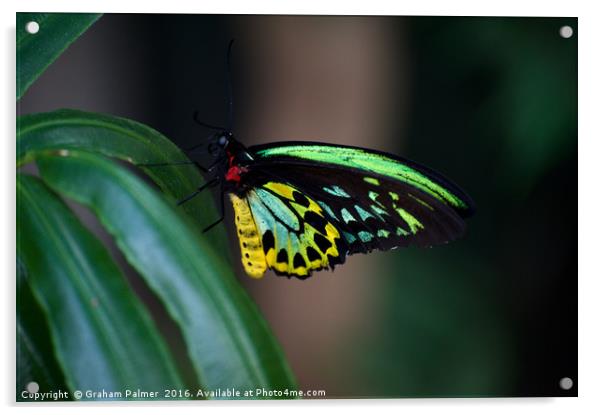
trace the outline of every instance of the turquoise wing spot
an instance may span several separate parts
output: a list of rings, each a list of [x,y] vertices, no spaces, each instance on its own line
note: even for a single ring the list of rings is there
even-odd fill
[[[323,190],[328,193],[332,195],[340,197],[348,198],[352,197],[349,194],[345,192],[345,190],[340,187],[336,185],[334,185],[330,187],[324,187]]]
[[[381,202],[377,200],[379,196],[379,193],[373,191],[369,191],[369,198],[378,205],[382,208],[386,208],[385,207]]]
[[[275,227],[275,217],[268,209],[262,201],[259,196],[257,191],[249,192],[248,199],[249,205],[252,211],[253,216],[257,226],[261,234],[268,230],[270,230]]]
[[[331,208],[326,203],[319,201],[317,202],[322,209],[327,212],[328,215],[332,218],[338,221],[339,220],[337,216],[336,216]]]
[[[388,215],[390,214],[386,211],[377,206],[373,205],[371,205],[370,208],[377,214],[381,216],[381,220],[385,221],[384,220],[382,217],[382,215]]]
[[[264,202],[264,203],[280,221],[288,226],[292,229],[296,231],[300,229],[299,221],[296,215],[285,205],[281,199],[269,192],[263,189],[257,189],[256,193]]]
[[[378,193],[373,191],[369,191],[369,195],[370,199],[374,201],[375,203],[379,203],[379,204],[381,203],[377,201],[377,199],[379,195]]]
[[[356,220],[350,212],[345,208],[344,207],[341,211],[341,215],[345,223],[348,223],[352,221],[356,221]]]
[[[357,239],[355,236],[347,232],[342,232],[343,236],[347,242],[348,243],[350,244],[354,243]]]
[[[357,205],[355,205],[355,209],[359,215],[362,220],[365,221],[369,218],[374,218],[374,215],[366,211],[359,206]]]
[[[370,233],[366,231],[361,231],[357,233],[362,242],[368,242],[372,240],[373,239],[373,235]]]

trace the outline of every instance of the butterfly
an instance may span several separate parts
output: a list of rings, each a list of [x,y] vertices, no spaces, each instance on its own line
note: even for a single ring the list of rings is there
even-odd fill
[[[387,153],[363,148],[312,142],[282,142],[246,147],[235,138],[232,132],[233,103],[230,76],[230,59],[234,38],[229,42],[226,58],[228,94],[228,129],[201,122],[196,111],[193,118],[197,124],[217,131],[208,140],[187,150],[189,154],[206,145],[206,150],[215,160],[207,169],[196,160],[169,164],[195,164],[202,172],[213,174],[208,181],[177,204],[185,203],[209,187],[220,187],[221,214],[219,219],[204,229],[204,233],[224,219],[224,195],[228,195],[233,207],[243,268],[250,277],[261,278],[269,268],[278,275],[306,279],[315,271],[342,265],[348,255],[415,245],[423,248],[449,242],[463,235],[466,228],[464,219],[472,215],[475,209],[471,198],[456,185],[431,169],[414,162]],[[145,166],[166,165],[162,163]]]
[[[282,142],[246,147],[236,139],[231,132],[225,130],[212,135],[208,148],[215,161],[207,170],[195,162],[203,171],[213,173],[213,177],[179,203],[187,201],[206,188],[219,186],[222,194],[222,217],[205,230],[220,222],[224,216],[223,196],[227,194],[233,207],[243,269],[251,277],[260,279],[269,268],[279,275],[304,279],[316,271],[341,265],[349,255],[412,245],[426,247],[449,242],[462,236],[466,227],[464,219],[474,213],[474,205],[470,197],[457,186],[431,169],[388,153],[363,148],[312,142]]]

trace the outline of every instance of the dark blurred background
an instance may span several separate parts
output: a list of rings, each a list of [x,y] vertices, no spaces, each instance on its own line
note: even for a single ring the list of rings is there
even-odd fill
[[[325,389],[328,397],[531,396],[577,396],[577,18],[356,17],[288,16],[138,15],[105,15],[42,75],[17,106],[20,114],[68,107],[114,114],[149,124],[183,147],[194,145],[211,133],[192,123],[192,113],[197,108],[208,123],[227,123],[225,53],[230,38],[236,39],[232,57],[235,135],[246,145],[279,140],[304,139],[362,146],[388,151],[426,164],[460,184],[476,201],[478,209],[465,238],[447,246],[353,256],[333,273],[321,272],[306,281],[290,280],[268,273],[262,280],[251,280],[242,273],[235,242],[230,255],[243,283],[257,302],[284,348],[302,389]],[[563,39],[558,30],[567,24],[573,28],[573,37]],[[575,383],[568,392],[558,385],[565,376]]]

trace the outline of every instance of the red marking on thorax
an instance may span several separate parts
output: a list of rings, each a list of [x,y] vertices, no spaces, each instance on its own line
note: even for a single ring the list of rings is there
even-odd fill
[[[245,173],[249,170],[245,167],[234,165],[234,156],[228,151],[228,160],[229,168],[225,176],[226,181],[229,181],[239,183],[241,179],[241,174]]]
[[[247,170],[246,168],[238,166],[233,166],[228,169],[228,170],[225,176],[226,180],[229,181],[240,182],[241,178],[241,174],[246,172]]]

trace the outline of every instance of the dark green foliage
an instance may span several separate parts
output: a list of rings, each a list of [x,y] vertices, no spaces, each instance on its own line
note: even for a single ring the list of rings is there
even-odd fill
[[[59,55],[97,20],[102,15],[98,14],[70,13],[17,13],[17,99],[20,99],[30,86]],[[26,24],[32,20],[39,24],[41,30],[36,34],[30,34],[25,30]]]
[[[183,398],[195,398],[197,385],[205,389],[296,389],[290,369],[262,316],[235,278],[225,250],[226,238],[223,226],[213,230],[210,239],[197,231],[218,214],[209,196],[199,197],[179,209],[174,202],[203,182],[197,170],[185,166],[142,169],[158,188],[141,179],[131,166],[138,163],[184,160],[185,156],[170,140],[143,124],[116,117],[73,110],[63,110],[17,117],[17,167],[35,164],[39,167],[39,179],[21,171],[17,172],[17,253],[18,257],[17,328],[17,400],[29,381],[40,384],[40,392],[81,389],[123,391],[127,388],[159,392],[158,399],[164,398],[163,390],[191,388],[192,394]],[[54,15],[18,14],[18,98],[63,49],[97,19],[98,15]],[[149,304],[141,300],[124,273],[123,265],[86,226],[88,221],[80,222],[81,207],[74,208],[73,200],[85,206],[112,237],[120,253],[139,276],[146,289],[152,291],[183,338],[184,348],[179,350],[167,345],[164,329],[149,312]],[[19,32],[30,19],[40,22],[41,31],[34,40]],[[178,354],[185,354],[192,365],[193,380],[184,375]]]

